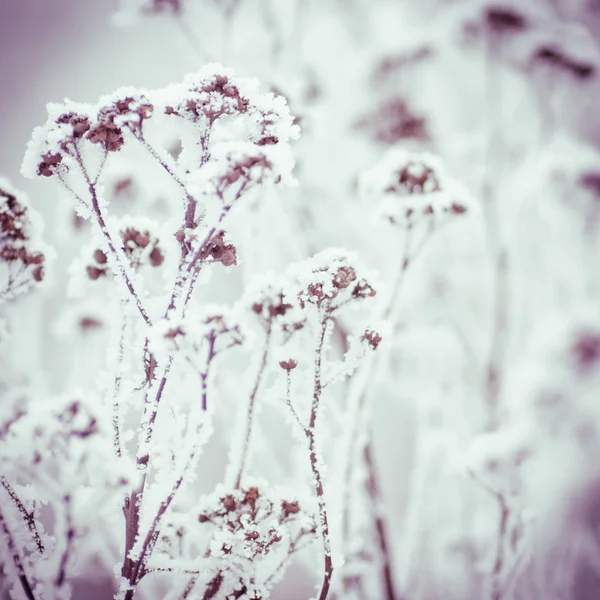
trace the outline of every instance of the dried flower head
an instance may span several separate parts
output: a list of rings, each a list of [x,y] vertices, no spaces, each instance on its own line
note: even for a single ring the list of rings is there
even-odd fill
[[[291,265],[287,273],[290,283],[286,298],[293,293],[297,299],[301,308],[311,305],[328,310],[334,310],[351,301],[357,299],[371,297],[376,294],[375,290],[363,275],[364,269],[358,262],[356,257],[342,250],[331,249],[322,252],[303,262]]]
[[[125,463],[112,459],[110,427],[102,410],[98,410],[102,405],[98,398],[88,392],[81,396],[60,396],[49,401],[47,397],[32,401],[25,416],[12,424],[7,434],[11,442],[0,454],[0,465],[4,460],[24,468],[38,468],[44,470],[51,468],[55,471],[53,478],[59,480],[64,490],[75,490],[84,483],[93,487],[100,493],[106,493],[104,487],[121,488],[128,484],[129,475]]]
[[[22,172],[27,177],[41,176],[47,177],[66,174],[79,161],[79,149],[93,122],[93,106],[75,103],[67,100],[62,104],[47,104],[48,118],[44,125],[36,128],[28,145],[23,163]]]
[[[280,367],[284,370],[289,372],[297,367],[298,363],[295,359],[289,359],[287,360],[283,360],[279,362]]]
[[[132,95],[123,95],[123,91],[116,94],[114,98],[108,97],[101,100],[96,120],[85,137],[95,144],[99,144],[106,152],[114,152],[119,151],[124,143],[123,129],[127,129],[134,135],[139,137],[142,133],[143,122],[152,116],[153,106],[143,94],[132,91]]]
[[[44,274],[45,257],[37,238],[40,227],[36,220],[37,215],[31,213],[28,200],[23,194],[16,191],[4,180],[0,179],[0,261],[4,263],[8,270],[8,280],[5,288],[0,295],[5,296],[26,290],[36,283],[42,281]]]
[[[448,177],[444,166],[438,158],[427,153],[411,153],[401,148],[393,148],[388,151],[377,166],[364,174],[360,181],[361,189],[364,195],[377,197],[380,201],[379,212],[393,224],[409,224],[419,218],[430,215],[449,214],[462,214],[468,211],[470,202],[467,191],[457,182]]]
[[[240,489],[228,489],[221,486],[212,494],[202,499],[201,503],[202,507],[198,518],[199,523],[212,529],[212,537],[209,546],[209,555],[218,560],[224,571],[231,572],[245,580],[248,575],[248,566],[252,564],[251,572],[255,574],[260,573],[260,563],[264,563],[262,578],[266,581],[285,557],[296,551],[297,542],[292,546],[292,540],[303,539],[303,543],[315,539],[317,526],[313,511],[296,500],[287,498],[261,484]]]
[[[362,340],[367,343],[372,350],[376,350],[381,342],[383,337],[378,333],[372,330],[366,330],[362,336]]]

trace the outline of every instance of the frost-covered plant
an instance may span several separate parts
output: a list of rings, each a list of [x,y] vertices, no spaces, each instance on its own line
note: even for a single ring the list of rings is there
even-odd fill
[[[594,35],[598,14],[590,3],[441,0],[407,3],[378,0],[310,3],[303,0],[122,0],[119,18],[143,30],[148,17],[161,35],[146,36],[175,80],[187,64],[217,60],[260,75],[266,88],[215,65],[159,90],[125,88],[92,104],[51,104],[47,124],[35,132],[24,163],[24,173],[57,182],[52,208],[58,226],[45,229],[60,258],[50,278],[32,212],[5,211],[6,268],[26,279],[22,292],[44,275],[39,295],[3,304],[5,354],[2,379],[0,525],[1,561],[13,594],[35,599],[84,595],[86,578],[118,598],[325,598],[329,600],[470,599],[497,600],[595,598],[600,587],[596,403],[598,339],[597,231],[600,164],[594,106],[600,60]],[[42,468],[33,468],[29,450],[44,448]],[[140,47],[140,61],[126,53],[143,78],[147,53]],[[43,294],[48,308],[22,316]],[[300,139],[283,94],[304,133]],[[24,207],[23,196],[0,184]],[[42,344],[25,343],[39,334]]]

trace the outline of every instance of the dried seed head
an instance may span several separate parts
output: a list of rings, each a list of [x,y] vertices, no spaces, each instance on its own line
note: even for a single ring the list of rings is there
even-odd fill
[[[383,338],[376,332],[372,330],[366,330],[361,339],[369,344],[372,350],[376,350]]]
[[[123,250],[130,260],[132,265],[137,268],[145,264],[149,264],[153,267],[157,267],[163,264],[164,260],[164,256],[159,244],[159,239],[153,236],[149,231],[142,228],[129,226],[121,230],[121,236],[123,243]]]
[[[22,286],[29,277],[35,282],[39,282],[43,280],[45,258],[43,253],[36,249],[34,242],[31,237],[35,232],[32,227],[27,201],[24,196],[17,196],[17,192],[9,191],[8,185],[6,189],[0,180],[0,232],[0,260],[17,269],[17,275],[11,277],[6,291],[10,291],[12,286]]]
[[[48,152],[41,157],[41,161],[37,167],[37,174],[41,176],[48,177],[52,176],[57,172],[57,168],[61,163],[63,158],[61,154],[54,152]]]
[[[87,266],[86,271],[89,279],[96,281],[101,277],[106,276],[108,270],[103,269],[93,266]]]
[[[99,264],[106,264],[108,259],[105,253],[101,249],[97,249],[94,253],[94,260]]]
[[[236,265],[237,263],[236,249],[234,245],[225,242],[225,233],[222,229],[214,235],[207,244],[206,250],[204,258],[212,257],[212,262],[219,262],[226,266]]]
[[[99,110],[96,122],[90,129],[86,137],[93,143],[101,145],[107,152],[114,152],[119,151],[124,143],[123,131],[124,127],[139,137],[142,132],[143,122],[152,116],[153,106],[143,95],[137,98],[127,97],[113,101]]]
[[[289,360],[283,360],[279,362],[280,367],[284,370],[288,371],[288,372],[296,368],[298,364],[297,360],[291,359],[287,359]]]
[[[392,148],[384,156],[377,166],[363,174],[360,182],[363,194],[370,196],[376,196],[379,200],[379,212],[393,224],[410,225],[415,219],[443,214],[459,215],[467,212],[472,204],[467,190],[458,182],[447,176],[445,168],[439,159],[427,153],[412,153],[400,148]]]
[[[308,303],[320,308],[326,305],[328,310],[332,310],[354,299],[374,296],[376,292],[372,286],[363,278],[359,277],[360,268],[351,265],[349,259],[344,252],[330,250],[321,253],[309,260],[290,267],[290,276],[292,280],[297,276],[300,289],[298,296],[299,304],[303,309]],[[353,258],[353,262],[357,259]]]

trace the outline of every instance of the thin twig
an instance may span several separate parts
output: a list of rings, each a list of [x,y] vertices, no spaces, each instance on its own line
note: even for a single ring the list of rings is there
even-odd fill
[[[234,486],[238,490],[240,487],[243,473],[247,459],[254,418],[255,401],[266,369],[270,343],[272,330],[272,320],[269,319],[266,333],[264,346],[259,368],[249,400],[246,414],[245,429],[245,433],[240,458],[240,462]]]
[[[315,427],[321,398],[322,388],[321,375],[324,344],[329,322],[329,316],[326,308],[321,327],[319,339],[316,351],[314,367],[314,379],[313,398],[309,423],[306,433],[308,438],[311,468],[313,473],[319,510],[320,522],[324,554],[324,571],[322,585],[318,600],[326,600],[329,592],[333,571],[333,564],[331,552],[331,543],[329,535],[329,528],[327,508],[325,500],[322,476],[320,470],[317,447],[315,436]]]
[[[62,587],[65,581],[68,562],[72,550],[72,546],[75,538],[75,530],[73,524],[72,518],[71,499],[70,495],[64,495],[63,500],[65,505],[66,521],[66,543],[59,563],[59,567],[55,583],[58,588]]]
[[[2,510],[0,508],[0,528],[4,534],[6,539],[8,551],[13,561],[13,564],[16,570],[18,578],[27,600],[36,600],[30,583],[24,568],[22,560],[19,554],[17,546],[13,536],[8,526]]]
[[[19,513],[23,519],[34,540],[37,549],[40,554],[44,553],[45,550],[43,542],[35,521],[35,510],[28,511],[8,481],[5,476],[0,476],[0,483],[4,488],[15,505]]]

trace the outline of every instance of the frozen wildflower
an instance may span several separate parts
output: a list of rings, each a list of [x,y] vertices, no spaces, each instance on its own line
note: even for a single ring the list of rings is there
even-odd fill
[[[388,151],[377,166],[364,174],[360,182],[362,191],[365,196],[374,197],[380,201],[379,212],[393,224],[409,224],[420,218],[431,215],[452,214],[459,215],[468,211],[468,195],[463,187],[447,175],[445,167],[438,158],[427,153],[412,153],[400,148],[393,148]]]
[[[120,90],[114,94],[100,99],[98,112],[94,123],[85,136],[93,143],[99,145],[107,152],[115,152],[120,150],[124,143],[124,129],[130,131],[134,136],[141,137],[143,130],[143,123],[152,116],[153,106],[144,94],[132,88]]]
[[[304,328],[306,321],[306,317],[302,312],[298,303],[284,294],[285,282],[285,276],[278,276],[269,275],[262,278],[249,287],[241,303],[245,310],[250,310],[258,319],[264,330],[270,333],[277,331],[283,333],[283,339],[288,341],[297,332]]]
[[[57,467],[61,485],[68,489],[76,490],[79,485],[89,485],[104,493],[106,489],[121,488],[129,483],[131,473],[126,465],[112,458],[109,426],[101,402],[95,395],[87,393],[83,395],[64,396],[52,399],[34,400],[28,405],[26,414],[11,425],[6,435],[10,443],[6,444],[0,458],[10,468],[37,469],[42,473]]]
[[[182,83],[165,89],[162,98],[165,113],[195,123],[201,130],[211,128],[221,117],[243,117],[239,121],[248,127],[249,139],[258,145],[271,145],[288,142],[298,136],[299,130],[293,123],[286,100],[282,97],[260,91],[259,81],[252,79],[236,77],[231,70],[217,64],[209,64],[198,72],[187,76]]]
[[[80,159],[79,152],[79,146],[86,135],[90,130],[94,117],[94,110],[91,105],[75,103],[67,100],[63,104],[51,103],[47,105],[48,118],[44,126],[35,127],[23,161],[22,173],[27,177],[32,178],[36,176],[50,177],[54,175],[63,175],[77,165]]]
[[[165,257],[163,247],[160,242],[160,238],[152,232],[158,229],[155,223],[147,219],[140,218],[136,219],[121,219],[117,224],[117,228],[121,242],[121,250],[128,259],[132,268],[138,270],[145,266],[156,268],[163,264]],[[109,260],[109,255],[105,249],[96,247],[92,243],[91,247],[86,248],[85,270],[88,278],[94,282],[113,273]]]
[[[290,181],[294,162],[289,145],[292,140],[298,137],[299,129],[294,123],[285,99],[270,93],[261,92],[258,80],[237,77],[229,70],[217,64],[211,64],[194,74],[187,76],[182,83],[167,87],[157,95],[157,102],[168,119],[179,125],[182,137],[182,151],[178,161],[194,172],[192,186],[206,188],[211,193],[223,186],[227,187],[237,182],[271,182]],[[199,189],[199,193],[205,193],[204,189]]]
[[[366,344],[373,350],[377,349],[382,340],[382,336],[377,332],[371,329],[366,329],[360,340]]]
[[[217,560],[219,570],[232,573],[244,583],[250,584],[251,573],[261,576],[262,582],[253,582],[259,585],[266,582],[273,575],[282,561],[296,551],[300,538],[305,543],[315,540],[317,527],[313,507],[270,488],[263,484],[230,490],[220,485],[211,495],[202,499],[198,521],[203,527],[212,530],[208,553]]]
[[[38,239],[41,229],[38,216],[31,211],[28,200],[24,194],[15,190],[6,180],[0,178],[0,261],[4,263],[8,271],[6,283],[2,287],[1,296],[10,297],[16,293],[26,291],[37,283],[41,282],[44,276],[45,254],[43,246]]]
[[[358,262],[355,256],[343,250],[330,249],[320,253],[305,261],[292,265],[287,273],[290,283],[286,295],[294,294],[302,308],[312,304],[318,308],[324,307],[328,310],[333,310],[350,301],[374,296],[376,292],[364,275],[364,269]]]

